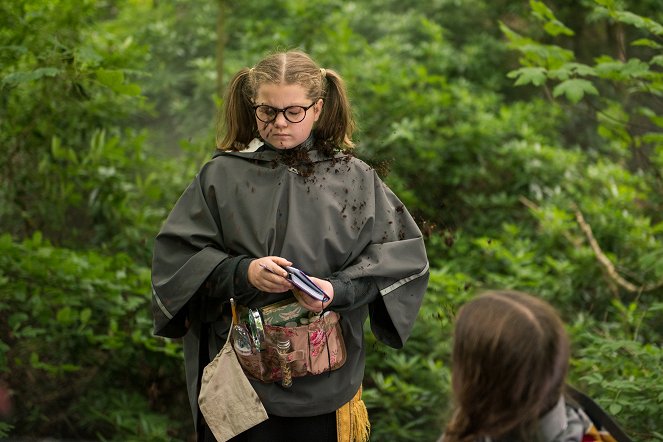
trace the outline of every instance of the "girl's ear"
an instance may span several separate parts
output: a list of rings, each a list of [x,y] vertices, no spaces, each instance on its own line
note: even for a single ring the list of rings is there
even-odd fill
[[[322,111],[324,103],[324,100],[320,97],[314,106],[314,121],[318,121]]]

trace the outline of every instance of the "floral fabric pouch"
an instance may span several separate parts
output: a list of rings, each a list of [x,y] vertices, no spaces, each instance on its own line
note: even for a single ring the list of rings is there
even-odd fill
[[[248,376],[263,382],[283,381],[284,377],[293,378],[318,374],[338,369],[345,363],[347,356],[346,349],[340,325],[340,315],[332,310],[316,316],[293,318],[284,325],[277,325],[273,323],[255,324],[270,315],[248,311],[249,322],[240,322],[233,330],[233,346],[240,364]],[[284,311],[290,312],[290,318],[296,306],[284,306]],[[262,309],[270,313],[270,305]],[[283,321],[273,321],[279,324]]]

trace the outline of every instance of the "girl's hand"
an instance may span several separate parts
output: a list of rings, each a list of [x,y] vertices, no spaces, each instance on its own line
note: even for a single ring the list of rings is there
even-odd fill
[[[247,277],[250,284],[258,290],[269,293],[282,293],[292,289],[293,285],[286,279],[287,273],[281,266],[290,266],[293,264],[284,258],[276,256],[268,256],[262,258],[254,259],[249,265]]]
[[[332,302],[334,296],[334,292],[332,284],[329,281],[310,276],[308,277],[319,286],[327,295],[330,299],[326,302],[319,301],[308,295],[295,287],[292,288],[295,297],[299,303],[301,305],[309,311],[318,312],[322,311],[325,308]]]

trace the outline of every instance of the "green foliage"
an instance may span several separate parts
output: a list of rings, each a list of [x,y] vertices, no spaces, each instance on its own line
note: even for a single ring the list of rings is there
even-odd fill
[[[574,31],[566,26],[556,18],[552,10],[546,6],[542,1],[530,0],[530,5],[532,9],[532,15],[543,23],[543,28],[546,33],[553,36],[557,36],[561,34],[569,36],[574,35]]]
[[[598,121],[598,133],[604,143],[614,143],[618,141],[629,156],[622,155],[620,159],[631,161],[637,168],[648,172],[660,165],[659,161],[661,146],[660,134],[663,129],[660,119],[654,117],[658,113],[663,73],[660,69],[660,46],[656,41],[663,33],[663,26],[653,18],[644,17],[619,8],[616,3],[608,1],[593,1],[588,14],[611,25],[618,26],[618,38],[623,39],[628,46],[618,47],[618,58],[604,54],[595,55],[593,65],[578,61],[574,53],[557,45],[544,44],[523,36],[503,24],[501,28],[510,42],[510,46],[522,54],[521,64],[525,66],[513,71],[508,76],[517,79],[516,85],[532,84],[538,86],[552,87],[552,97],[565,97],[573,105],[585,100],[588,106],[586,120]],[[539,2],[532,1],[534,14],[541,18],[540,8],[548,9]],[[546,24],[559,23],[554,16],[544,14]],[[660,175],[655,182],[657,189],[661,188]],[[595,101],[589,96],[596,96]]]
[[[626,327],[622,328],[615,324],[604,324],[580,314],[571,328],[575,346],[575,353],[572,364],[576,384],[597,400],[600,405],[617,419],[635,440],[663,440],[660,434],[655,433],[660,426],[660,411],[663,404],[663,374],[660,369],[663,362],[663,350],[660,345],[644,342],[636,331],[647,324],[646,315],[653,316],[653,312],[636,312],[635,317],[628,317],[640,307],[632,303],[627,309],[631,312],[620,311],[624,306],[618,306],[618,313],[625,316]],[[657,302],[653,308],[658,310],[659,321],[661,304]],[[635,329],[635,335],[628,332]]]
[[[11,387],[15,412],[0,427],[0,436],[49,436],[122,440],[184,440],[191,429],[178,343],[151,338],[148,266],[153,238],[166,214],[211,151],[219,88],[239,67],[250,66],[270,50],[296,48],[308,51],[326,68],[338,70],[347,81],[359,124],[358,155],[372,163],[417,218],[426,236],[432,271],[430,288],[406,348],[394,351],[377,343],[367,327],[367,365],[364,385],[375,441],[436,441],[450,412],[450,356],[453,315],[459,306],[483,288],[511,288],[529,291],[549,300],[563,314],[575,345],[571,380],[606,407],[637,440],[662,440],[660,410],[663,253],[660,246],[663,233],[663,119],[660,115],[662,15],[657,1],[586,0],[574,2],[456,0],[355,2],[287,0],[279,2],[138,1],[26,0],[0,3],[0,141],[0,232],[0,273],[0,388]],[[217,35],[219,4],[225,4],[225,34]],[[592,231],[594,246],[578,215]]]
[[[29,428],[32,435],[48,436],[54,434],[82,437],[103,437],[121,440],[182,430],[183,422],[165,422],[161,414],[167,408],[158,401],[162,394],[182,396],[177,390],[184,388],[181,378],[181,350],[179,344],[152,337],[149,313],[149,269],[136,265],[128,256],[120,254],[107,257],[93,252],[76,252],[51,246],[38,234],[20,243],[14,242],[9,235],[0,236],[0,309],[5,320],[0,325],[0,383],[6,385],[13,391],[14,417],[10,423],[17,428]],[[142,416],[129,426],[121,417],[136,409],[143,410]]]
[[[171,421],[168,416],[159,410],[154,410],[153,406],[143,394],[123,388],[104,388],[104,394],[93,396],[88,395],[81,398],[80,402],[75,405],[75,409],[82,417],[82,427],[105,429],[109,436],[104,437],[101,430],[97,430],[95,435],[101,440],[110,440],[123,441],[127,440],[140,441],[163,441],[172,440],[187,433],[181,430],[187,426],[183,421]],[[178,407],[180,412],[188,412],[184,407]]]
[[[108,158],[101,160],[104,133],[116,143],[126,134],[129,144],[137,143],[137,137],[118,129],[118,125],[141,106],[139,87],[126,78],[142,53],[130,40],[118,41],[103,26],[106,11],[95,7],[95,2],[36,1],[4,2],[0,9],[3,30],[0,34],[0,144],[4,148],[0,163],[0,229],[19,235],[30,235],[38,230],[59,243],[100,242],[96,235],[106,238],[119,230],[107,231],[118,220],[110,212],[121,205],[121,201],[108,202],[105,186],[116,170],[107,166]],[[94,176],[83,186],[80,181],[90,175]],[[102,224],[101,231],[95,232],[95,224]],[[65,165],[79,165],[75,171]],[[117,160],[119,152],[110,161]]]
[[[172,0],[167,2],[145,1],[133,2],[118,9],[117,15],[111,24],[114,33],[120,38],[129,39],[140,48],[150,48],[142,59],[144,70],[137,79],[142,91],[149,104],[149,112],[142,113],[139,127],[148,129],[146,142],[160,158],[180,153],[180,143],[192,142],[209,150],[214,148],[213,133],[214,127],[216,66],[215,61],[217,2],[194,0]]]
[[[445,270],[432,272],[429,290],[408,343],[402,350],[395,350],[378,343],[372,334],[366,334],[367,358],[367,373],[364,383],[364,396],[373,425],[372,440],[433,441],[439,437],[450,411],[449,393],[450,385],[450,372],[449,359],[451,348],[450,338],[453,318],[457,309],[463,301],[469,299],[472,293],[469,284],[470,278],[466,275]]]

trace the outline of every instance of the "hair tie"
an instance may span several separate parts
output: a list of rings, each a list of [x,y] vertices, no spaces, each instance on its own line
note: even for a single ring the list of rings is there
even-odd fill
[[[251,67],[249,70],[249,74],[253,74],[254,70],[254,67]]]
[[[326,70],[324,68],[320,68],[320,71],[323,78],[326,78]]]

